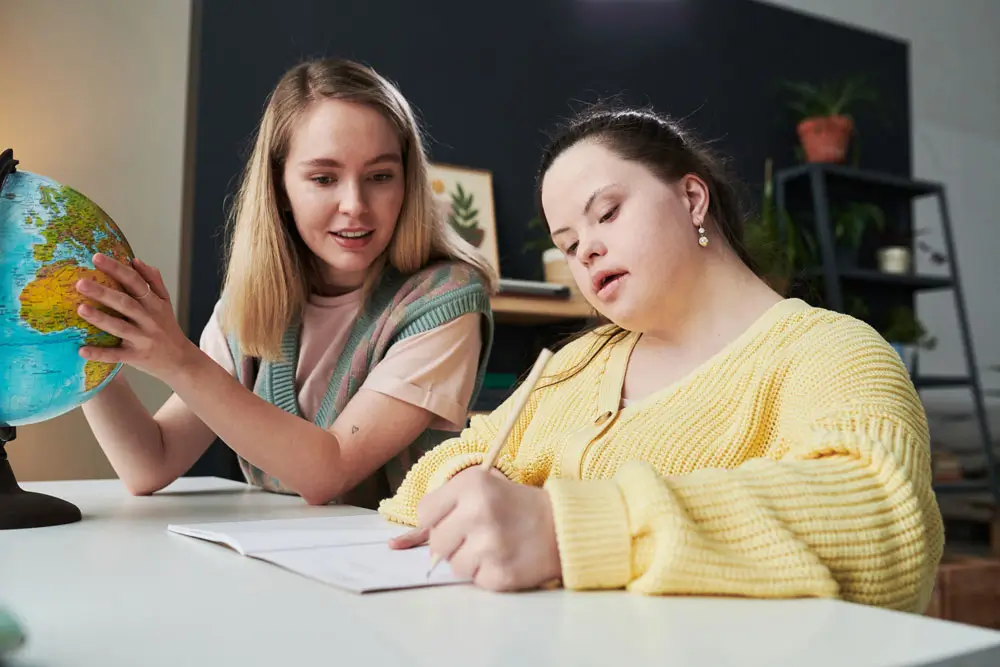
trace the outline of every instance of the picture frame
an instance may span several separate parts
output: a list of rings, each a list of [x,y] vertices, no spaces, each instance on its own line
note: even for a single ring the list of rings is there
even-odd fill
[[[492,177],[492,172],[485,169],[435,162],[430,162],[428,175],[432,190],[446,218],[458,234],[481,252],[499,276],[500,271]]]

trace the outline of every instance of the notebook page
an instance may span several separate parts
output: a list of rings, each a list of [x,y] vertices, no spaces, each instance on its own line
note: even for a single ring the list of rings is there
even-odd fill
[[[244,555],[256,556],[277,551],[364,544],[384,544],[391,538],[408,532],[409,527],[389,522],[377,513],[356,515],[209,523],[199,523],[183,525],[168,525],[168,531],[178,534],[224,544]]]
[[[386,543],[283,551],[274,551],[258,555],[258,558],[315,580],[357,593],[463,583],[470,580],[455,577],[447,562],[440,562],[428,579],[427,575],[431,565],[430,550],[425,546],[404,550],[392,550]]]

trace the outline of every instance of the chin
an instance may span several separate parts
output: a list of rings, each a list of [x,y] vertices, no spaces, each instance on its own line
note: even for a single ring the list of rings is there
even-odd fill
[[[359,261],[360,258],[352,258],[348,261],[332,262],[328,263],[332,271],[332,275],[342,277],[351,276],[351,281],[363,281],[370,271],[373,265],[374,259],[363,261]]]
[[[328,246],[323,248],[323,253],[316,253],[324,262],[333,268],[342,271],[357,271],[367,269],[381,253],[380,249],[371,245],[360,251],[347,251],[335,245],[332,247]]]
[[[359,271],[364,270],[370,267],[377,256],[366,253],[364,255],[354,254],[346,256],[341,255],[332,257],[327,262],[334,268],[341,271]]]
[[[610,304],[602,303],[598,301],[595,305],[595,309],[604,317],[614,324],[624,329],[631,331],[636,331],[641,330],[641,325],[642,319],[633,304],[625,303],[620,301]]]

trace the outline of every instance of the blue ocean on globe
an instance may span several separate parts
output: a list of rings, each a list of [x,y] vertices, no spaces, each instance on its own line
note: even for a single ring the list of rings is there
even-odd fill
[[[79,192],[43,176],[18,170],[7,175],[0,189],[0,424],[16,426],[48,420],[78,407],[106,386],[120,370],[120,365],[87,361],[78,354],[82,345],[115,346],[121,341],[84,321],[76,314],[77,305],[86,300],[73,289],[76,281],[85,276],[120,290],[119,285],[93,267],[92,254],[102,252],[124,261],[132,258],[132,251],[118,227],[103,210]]]

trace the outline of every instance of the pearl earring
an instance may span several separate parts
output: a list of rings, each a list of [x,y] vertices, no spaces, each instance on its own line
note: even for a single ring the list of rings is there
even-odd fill
[[[698,230],[699,236],[698,242],[701,247],[707,247],[709,243],[709,239],[705,234],[705,229],[703,226],[699,226]]]

